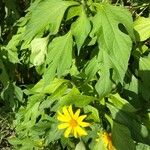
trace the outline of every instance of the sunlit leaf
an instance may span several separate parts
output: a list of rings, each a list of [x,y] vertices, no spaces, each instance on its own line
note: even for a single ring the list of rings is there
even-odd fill
[[[91,29],[90,21],[89,20],[87,16],[86,15],[85,9],[84,8],[80,9],[82,10],[80,14],[78,19],[73,23],[71,28],[72,32],[75,37],[76,42],[78,50],[78,54],[83,44],[89,33]]]
[[[48,39],[47,37],[45,38],[36,38],[32,40],[31,45],[31,53],[30,60],[33,65],[38,66],[44,63],[46,54],[47,54],[47,49]]]
[[[76,145],[75,150],[86,150],[86,149],[83,142],[81,141]]]
[[[96,3],[95,5],[97,9],[97,14],[92,18],[93,28],[91,35],[91,37],[97,36],[97,40],[99,47],[99,53],[97,57],[97,62],[99,63],[100,77],[100,78],[96,86],[96,90],[97,90],[100,96],[103,96],[110,92],[112,88],[112,80],[117,83],[119,82],[123,83],[124,76],[128,66],[128,62],[132,45],[131,37],[132,38],[134,39],[133,30],[132,18],[130,13],[126,10],[121,7],[118,7],[107,4],[98,4]],[[123,30],[127,30],[126,32]]]
[[[73,5],[77,5],[78,3],[72,1],[52,0],[46,1],[48,0],[44,0],[37,4],[35,11],[32,11],[31,18],[28,23],[24,34],[23,37],[24,42],[24,46],[21,47],[26,47],[29,43],[35,36],[41,32],[45,32],[44,31],[48,25],[51,34],[56,34],[58,31],[65,12],[68,7]]]
[[[150,18],[140,17],[136,19],[134,23],[134,28],[137,33],[137,40],[143,41],[149,38],[150,36]]]
[[[55,77],[55,75],[56,73],[59,77],[66,74],[68,69],[70,69],[72,62],[72,45],[73,43],[72,36],[71,32],[69,32],[65,35],[60,37],[55,38],[49,45],[48,47],[48,51],[46,61],[46,69],[43,77],[46,81],[44,82],[47,82]]]

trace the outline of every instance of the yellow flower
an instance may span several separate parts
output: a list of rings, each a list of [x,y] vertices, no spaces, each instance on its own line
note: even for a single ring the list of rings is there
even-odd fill
[[[97,143],[98,142],[102,139],[104,144],[107,148],[109,150],[116,150],[112,143],[112,140],[111,133],[109,134],[106,132],[101,133],[103,134],[99,133],[98,134],[99,138],[96,139]]]
[[[88,127],[90,124],[86,122],[83,122],[83,121],[86,117],[86,115],[83,115],[79,116],[80,114],[80,109],[79,109],[74,113],[73,114],[72,106],[66,107],[65,105],[63,108],[63,113],[58,112],[58,114],[57,119],[62,122],[63,122],[62,124],[58,125],[58,129],[63,129],[68,128],[65,131],[64,136],[67,137],[71,134],[73,134],[75,138],[85,135],[87,135],[87,133],[84,129],[83,127]]]

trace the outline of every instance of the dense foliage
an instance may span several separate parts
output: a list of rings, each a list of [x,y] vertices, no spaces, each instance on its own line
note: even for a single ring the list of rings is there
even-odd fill
[[[0,0],[0,104],[0,148],[5,149],[28,150],[38,150],[42,149],[49,150],[117,150],[150,150],[150,138],[150,5],[149,0],[48,0]],[[68,128],[65,130],[61,128]]]

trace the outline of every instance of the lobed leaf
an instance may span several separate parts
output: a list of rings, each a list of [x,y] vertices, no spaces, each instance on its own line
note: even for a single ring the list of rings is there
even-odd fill
[[[131,14],[126,10],[121,7],[115,6],[110,5],[105,3],[101,4],[96,3],[95,5],[97,9],[97,14],[91,19],[93,24],[93,28],[91,33],[90,35],[92,38],[97,37],[98,46],[99,48],[99,52],[97,56],[97,60],[96,65],[95,63],[96,67],[98,61],[99,67],[100,73],[100,78],[96,85],[96,89],[100,96],[104,96],[110,92],[112,88],[112,84],[113,82],[117,83],[119,82],[123,83],[124,76],[128,66],[128,61],[130,56],[130,52],[132,47],[132,43],[131,38],[134,39],[133,28],[133,23]],[[90,75],[93,75],[93,71],[92,74]],[[92,69],[87,69],[90,70]]]
[[[31,18],[28,23],[24,34],[23,37],[24,43],[22,47],[26,47],[34,37],[38,34],[42,32],[46,29],[47,26],[49,26],[50,34],[52,35],[57,33],[59,29],[61,21],[62,21],[64,14],[66,10],[69,6],[76,5],[79,3],[71,1],[55,0],[44,0],[42,1],[41,1],[36,5],[35,10],[31,12]]]

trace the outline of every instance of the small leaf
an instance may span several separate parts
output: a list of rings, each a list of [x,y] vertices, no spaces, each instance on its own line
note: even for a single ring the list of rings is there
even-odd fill
[[[138,143],[137,147],[136,145],[136,150],[150,150],[150,146],[142,143]]]
[[[75,150],[86,150],[86,149],[83,142],[81,141],[76,145]]]
[[[104,144],[102,140],[101,140],[95,144],[93,148],[93,150],[108,150],[106,146]]]
[[[137,38],[137,40],[144,41],[150,37],[150,18],[140,17],[138,19],[137,17],[137,21],[136,19],[134,23],[134,27],[135,31],[139,34],[137,36],[139,36],[139,40],[138,37]]]
[[[63,130],[60,130],[56,127],[58,127],[58,123],[53,123],[51,126],[50,130],[49,130],[47,135],[46,138],[46,142],[48,142],[49,143],[54,141],[60,139],[63,134]]]
[[[86,113],[90,113],[88,116],[89,119],[92,119],[96,122],[100,122],[99,114],[97,109],[95,107],[88,105],[84,107],[84,112]]]
[[[21,31],[25,29],[21,28],[20,29],[16,35],[15,34],[4,49],[8,52],[8,58],[10,61],[10,62],[14,63],[18,63],[19,62],[18,55],[17,50],[18,52],[17,46],[19,45],[20,41],[20,39],[22,35],[20,32],[23,32]]]
[[[69,7],[68,11],[66,19],[67,18],[66,20],[69,20],[75,17],[80,15],[82,11],[82,7],[80,6],[74,6],[70,8]]]
[[[31,62],[34,66],[38,66],[44,63],[46,54],[47,54],[47,49],[48,39],[47,37],[45,38],[36,38],[32,40],[31,45],[31,53],[30,60]]]

